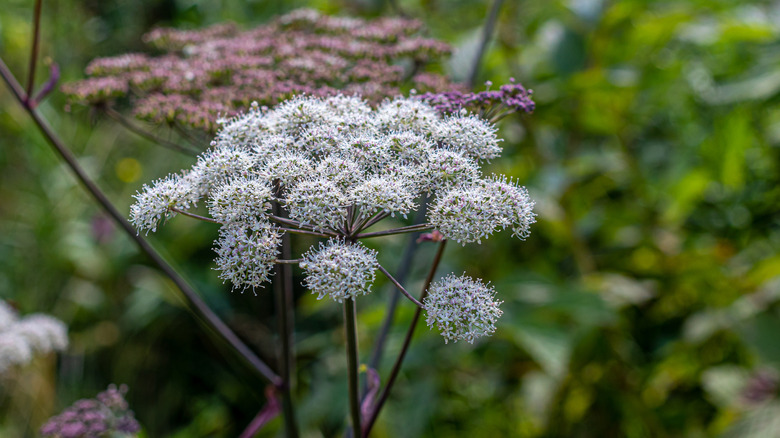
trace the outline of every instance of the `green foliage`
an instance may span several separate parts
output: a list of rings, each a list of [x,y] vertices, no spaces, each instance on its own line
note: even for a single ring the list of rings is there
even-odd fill
[[[500,85],[512,76],[535,91],[536,113],[502,121],[505,156],[490,164],[495,172],[518,176],[537,201],[538,221],[526,243],[495,235],[481,246],[450,246],[440,273],[453,271],[492,280],[506,312],[494,337],[474,345],[444,345],[437,334],[420,328],[394,392],[373,436],[555,437],[758,436],[777,427],[777,394],[764,404],[747,402],[743,390],[756,369],[780,369],[777,333],[780,328],[780,168],[780,112],[775,108],[780,90],[779,29],[768,2],[700,1],[666,2],[585,0],[540,2],[504,2],[494,38],[483,61],[480,78]],[[5,91],[0,96],[0,225],[0,298],[13,300],[23,312],[48,312],[69,323],[72,346],[53,372],[53,356],[0,384],[0,436],[29,436],[47,417],[81,397],[90,397],[112,382],[129,384],[127,397],[149,436],[237,436],[262,407],[264,385],[228,348],[214,341],[185,309],[167,280],[149,267],[130,242],[110,226]],[[45,2],[42,53],[63,67],[63,81],[78,79],[89,58],[141,49],[140,34],[155,25],[200,26],[231,19],[246,27],[304,3],[223,1]],[[54,93],[41,110],[123,212],[141,183],[191,164],[188,159],[150,145],[107,121],[90,122],[88,113],[63,113],[64,98]],[[327,437],[340,435],[346,421],[346,383],[340,308],[297,291],[298,404],[301,427]],[[267,291],[233,293],[215,277],[210,246],[215,227],[176,219],[150,240],[204,292],[206,301],[266,360],[274,357],[274,302]],[[433,36],[463,47],[450,65],[454,77],[465,77],[489,4],[469,1],[399,1],[404,11],[427,22]],[[0,13],[0,53],[19,78],[25,77],[31,12],[29,2],[11,0]],[[366,361],[390,291],[386,284],[359,304],[361,360]],[[412,310],[403,302],[380,373],[386,375]],[[378,13],[378,2],[328,4],[312,3],[342,13]],[[380,239],[388,267],[399,264],[403,238]],[[423,246],[409,284],[415,291],[433,248]],[[282,422],[277,418],[259,436],[280,436]],[[38,387],[21,387],[38,375]]]

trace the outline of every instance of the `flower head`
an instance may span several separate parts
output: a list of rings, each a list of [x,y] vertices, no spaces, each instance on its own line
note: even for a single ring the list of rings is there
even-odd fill
[[[482,241],[493,233],[509,228],[520,238],[525,238],[535,217],[527,190],[502,176],[483,177],[480,167],[482,160],[498,157],[501,149],[494,125],[474,115],[462,114],[443,117],[432,107],[419,99],[396,97],[373,109],[363,99],[352,96],[319,97],[298,95],[275,108],[256,109],[227,121],[208,151],[202,154],[192,169],[144,188],[132,210],[134,223],[141,229],[154,229],[161,220],[193,206],[203,197],[208,197],[209,216],[222,225],[215,247],[220,277],[238,288],[257,287],[270,279],[283,232],[303,233],[330,240],[306,251],[300,264],[306,276],[303,284],[320,298],[328,296],[338,302],[368,293],[377,268],[376,253],[355,240],[400,232],[434,230],[437,241],[446,238],[463,244]],[[433,287],[429,315],[449,315],[455,311],[436,301],[448,289],[470,290],[479,304],[487,306],[486,288],[469,279],[451,277]],[[363,232],[388,216],[408,217],[426,195],[431,197],[426,224],[388,231]],[[452,339],[473,339],[477,333],[487,334],[489,327],[476,324],[484,318],[463,326],[437,322]],[[270,214],[271,205],[278,204],[283,213]]]
[[[377,263],[376,251],[367,248],[359,243],[348,243],[338,239],[330,239],[324,244],[320,244],[319,249],[311,249],[306,253],[300,265],[306,275],[304,285],[314,293],[318,293],[318,299],[328,296],[338,302],[369,293],[375,277]]]
[[[98,394],[95,399],[86,399],[78,400],[60,414],[49,419],[40,429],[41,435],[45,437],[70,438],[88,438],[102,436],[128,436],[137,434],[141,428],[135,418],[133,413],[124,397],[127,392],[127,388],[124,384],[118,388],[112,384],[107,390]]]
[[[503,312],[498,308],[502,302],[494,300],[495,292],[491,286],[484,284],[465,275],[457,277],[452,274],[432,284],[428,290],[428,294],[423,302],[427,313],[426,321],[429,327],[436,327],[444,338],[445,342],[463,340],[472,343],[479,337],[492,334],[495,330],[495,323]]]
[[[35,354],[44,354],[54,351],[62,351],[68,346],[67,327],[62,321],[45,314],[35,314],[19,317],[14,309],[0,299],[0,374],[16,365],[23,365],[29,362]]]
[[[268,223],[256,221],[230,223],[220,229],[219,237],[216,242],[217,246],[215,250],[218,256],[216,260],[217,269],[221,271],[220,278],[232,282],[233,288],[262,287],[263,283],[269,280],[275,260],[278,255],[281,241],[281,233]]]

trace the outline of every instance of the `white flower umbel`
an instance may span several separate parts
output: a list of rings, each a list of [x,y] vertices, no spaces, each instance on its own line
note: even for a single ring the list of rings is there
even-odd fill
[[[338,239],[330,239],[324,244],[320,244],[318,249],[310,249],[304,256],[300,266],[306,275],[304,285],[314,293],[318,293],[318,299],[328,296],[338,302],[361,295],[369,293],[376,274],[377,264],[376,251],[367,248],[359,243],[348,243]]]
[[[0,299],[0,375],[12,367],[18,365],[23,365],[29,362],[35,354],[46,354],[53,351],[63,351],[68,346],[67,326],[59,320],[44,314],[32,314],[21,318],[17,315],[15,310],[6,303]]]
[[[435,139],[455,150],[463,152],[466,156],[482,159],[490,159],[498,157],[502,150],[498,143],[501,140],[496,137],[496,126],[474,115],[458,115],[447,118],[438,128],[434,135]]]
[[[502,301],[494,301],[495,292],[491,286],[484,284],[465,275],[457,277],[452,274],[430,285],[427,296],[423,302],[427,314],[426,321],[429,327],[436,327],[444,338],[445,342],[463,340],[472,343],[480,337],[492,334],[495,330],[495,323],[503,312],[498,308]]]
[[[209,212],[213,218],[224,224],[233,222],[250,221],[254,218],[259,217],[271,208],[272,191],[270,185],[267,181],[254,178],[236,178],[238,179],[224,181],[216,185],[209,201]]]
[[[274,263],[300,263],[306,274],[304,284],[320,297],[328,296],[339,302],[368,292],[378,266],[375,252],[356,242],[360,239],[419,231],[438,230],[443,237],[463,244],[481,241],[496,232],[511,228],[514,237],[525,238],[535,218],[527,191],[504,176],[482,176],[481,162],[500,156],[501,149],[494,125],[467,112],[443,118],[432,106],[418,99],[401,97],[386,100],[375,109],[358,96],[311,97],[299,96],[267,110],[253,106],[247,113],[222,122],[222,127],[208,151],[204,152],[190,170],[159,180],[141,190],[131,210],[132,223],[140,230],[155,230],[158,225],[178,213],[199,217],[193,210],[203,197],[208,199],[209,220],[222,225],[215,247],[220,277],[239,289],[255,288],[270,280]],[[309,249],[303,259],[277,260],[283,233],[296,233],[331,240]],[[424,198],[431,197],[425,224],[399,226],[397,222],[412,214]],[[475,318],[485,318],[484,334],[500,312],[476,314]],[[389,226],[375,225],[391,216],[402,216]],[[460,279],[460,283],[478,291],[477,283]],[[448,331],[467,330],[454,325]],[[439,309],[433,301],[429,309]]]
[[[281,241],[281,233],[268,223],[255,221],[240,223],[233,223],[223,226],[220,230],[216,250],[218,257],[216,261],[217,269],[221,271],[220,278],[231,282],[234,289],[239,288],[243,290],[249,287],[261,287],[264,282],[269,281],[273,269],[273,265],[279,252],[279,245]]]

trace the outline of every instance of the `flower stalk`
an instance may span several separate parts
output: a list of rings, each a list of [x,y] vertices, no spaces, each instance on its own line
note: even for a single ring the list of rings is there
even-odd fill
[[[359,437],[361,433],[361,421],[358,371],[359,361],[358,356],[357,323],[356,308],[354,298],[344,299],[343,308],[347,350],[348,392],[351,424],[353,437]]]

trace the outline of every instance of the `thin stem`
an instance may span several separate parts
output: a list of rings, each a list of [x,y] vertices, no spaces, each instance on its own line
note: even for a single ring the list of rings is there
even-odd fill
[[[174,207],[169,207],[169,210],[201,221],[222,225],[222,223],[212,218],[202,216],[179,209]]]
[[[358,382],[358,349],[356,321],[356,312],[355,303],[353,298],[348,298],[344,300],[344,318],[347,346],[348,389],[348,393],[353,437],[361,437],[361,425],[360,406]]]
[[[380,265],[378,265],[379,270],[395,285],[397,289],[411,301],[420,308],[424,307],[422,303],[413,297],[385,268]]]
[[[169,141],[156,136],[149,132],[139,127],[127,119],[122,114],[107,106],[103,106],[102,109],[105,114],[123,126],[130,131],[161,146],[183,153],[190,155],[196,155],[198,152],[192,149]]]
[[[365,217],[363,217],[353,224],[349,231],[349,235],[354,236],[358,232],[366,228],[367,224],[371,221],[375,222],[382,219],[376,219],[385,212],[381,211],[373,215]]]
[[[429,230],[435,228],[430,224],[420,224],[418,225],[414,225],[397,228],[388,230],[369,233],[365,233],[359,234],[355,237],[358,239],[373,237],[378,237],[382,236],[398,234],[421,231]]]
[[[369,368],[378,369],[384,349],[387,337],[393,322],[399,298],[399,294],[391,293],[389,296],[384,319],[375,343],[369,363]],[[410,234],[396,275],[399,283],[404,283],[411,268],[415,253],[419,245],[417,241],[419,232]],[[414,222],[416,224],[424,222],[427,210],[428,198],[424,197],[422,200]],[[365,391],[363,397],[367,397]]]
[[[297,221],[286,218],[277,215],[269,214],[264,215],[270,220],[279,223],[292,226],[298,229],[310,231],[317,233],[322,234],[322,237],[335,237],[339,235],[333,232],[323,231],[315,231],[314,227],[303,224]]]
[[[294,315],[291,266],[287,263],[278,263],[276,267],[277,277],[274,282],[275,299],[277,306],[277,317],[280,342],[279,349],[279,369],[284,385],[281,389],[282,395],[282,410],[287,438],[298,438],[298,429],[291,394],[293,386],[294,354],[293,350],[294,340]],[[283,234],[281,248],[281,257],[286,260],[291,260],[291,246],[289,234]],[[284,213],[279,202],[273,202],[273,209],[276,216],[283,217]],[[277,185],[277,196],[279,190]]]
[[[76,177],[113,220],[139,247],[164,274],[168,276],[184,295],[192,309],[200,316],[199,320],[214,331],[226,341],[261,375],[277,387],[282,384],[279,376],[240,340],[230,328],[217,316],[191,287],[154,249],[125,219],[81,167],[75,157],[40,115],[28,105],[21,87],[2,59],[0,57],[0,75],[9,87],[17,100],[26,110],[48,142],[70,168]]]
[[[277,264],[296,264],[300,263],[303,259],[278,259],[274,262]]]
[[[204,143],[208,144],[208,141],[201,138],[199,138],[176,122],[174,122],[173,125],[174,130],[177,132],[185,139],[189,142],[189,144],[196,148]]]
[[[373,217],[365,223],[361,225],[360,229],[365,229],[373,225],[389,216],[389,213],[383,211],[378,213]]]
[[[26,89],[26,99],[28,104],[32,104],[29,100],[33,93],[39,48],[40,32],[40,21],[42,6],[42,0],[36,0],[34,8],[33,27],[33,38],[29,63],[27,88]]]
[[[278,227],[277,229],[291,233],[295,234],[310,235],[327,238],[328,237],[333,237],[334,235],[329,233],[329,234],[318,232],[311,231],[292,228]]]
[[[374,408],[364,427],[362,437],[367,438],[384,404],[389,396],[390,391],[400,371],[401,366],[408,350],[418,322],[422,310],[419,306],[415,312],[409,327],[401,350],[395,362],[384,389],[376,403]],[[437,251],[425,282],[421,294],[420,301],[423,301],[427,294],[429,288],[442,257],[446,244],[446,240],[442,240]]]
[[[471,67],[470,73],[468,77],[467,84],[469,88],[473,87],[476,81],[478,74],[480,65],[497,20],[503,0],[494,0],[488,15],[487,20],[484,26],[481,41]]]

